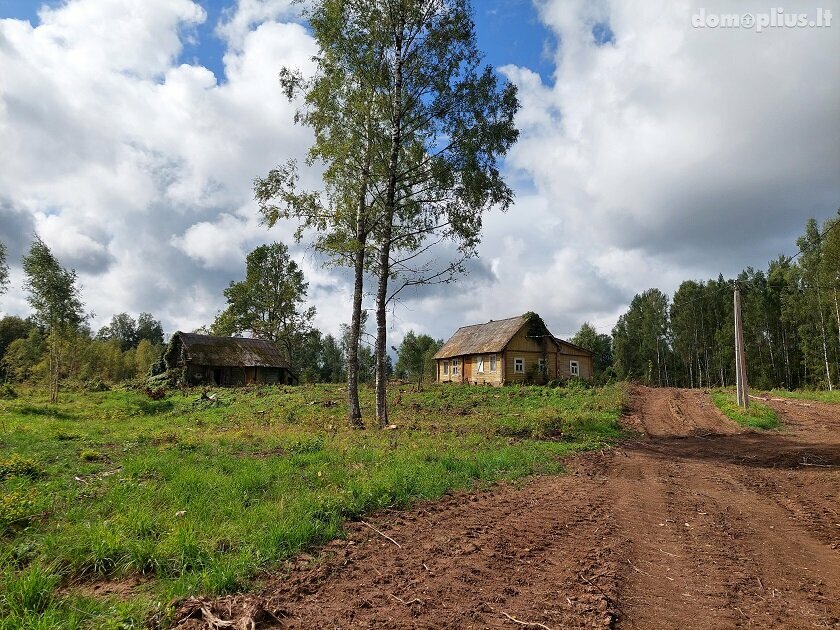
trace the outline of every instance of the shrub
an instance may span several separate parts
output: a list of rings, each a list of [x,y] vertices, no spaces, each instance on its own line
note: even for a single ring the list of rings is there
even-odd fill
[[[17,392],[11,384],[7,383],[2,383],[4,384],[0,384],[0,400],[12,400],[17,398],[18,396]]]
[[[111,387],[101,379],[98,377],[94,377],[83,382],[82,387],[83,390],[89,392],[101,392],[110,391]]]

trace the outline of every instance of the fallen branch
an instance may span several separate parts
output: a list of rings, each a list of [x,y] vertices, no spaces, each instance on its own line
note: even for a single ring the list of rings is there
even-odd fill
[[[207,622],[208,626],[214,630],[220,630],[226,628],[233,628],[236,622],[223,620],[212,613],[207,606],[201,606],[200,610],[202,615],[203,620]]]
[[[527,622],[519,620],[505,612],[501,610],[501,614],[510,620],[517,624],[527,627],[537,627],[542,628],[545,630],[552,630],[547,626],[538,622]]]
[[[627,558],[627,563],[636,571],[644,575],[650,577],[654,577],[651,575],[643,571],[637,567],[628,559]]]
[[[405,606],[409,606],[415,603],[423,604],[424,602],[420,599],[416,597],[410,601],[406,601],[395,595],[394,594],[390,594],[393,598]]]
[[[393,539],[365,521],[360,521],[362,524],[371,529],[381,536],[395,545],[401,549],[402,547],[398,542]]]

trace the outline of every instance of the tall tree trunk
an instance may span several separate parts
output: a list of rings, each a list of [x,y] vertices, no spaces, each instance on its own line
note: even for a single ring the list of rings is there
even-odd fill
[[[822,337],[822,342],[828,387],[829,391],[833,390],[833,386],[832,381],[828,356],[825,322],[821,298],[821,293],[819,287],[817,287],[818,307],[820,316],[820,320]]]
[[[835,313],[837,322],[838,334],[838,342],[840,342],[840,302],[838,302],[838,292],[835,287],[834,292]],[[837,369],[837,374],[839,380],[840,378],[840,362],[838,362]],[[840,357],[840,343],[838,346],[836,357]]]
[[[376,415],[380,429],[388,424],[387,393],[387,325],[386,316],[388,283],[390,276],[390,255],[393,223],[396,211],[396,197],[400,150],[402,141],[402,127],[403,53],[402,20],[400,15],[400,22],[397,26],[395,39],[394,84],[393,100],[391,104],[392,110],[391,148],[388,169],[388,180],[382,229],[376,304],[377,334],[376,345]]]
[[[368,134],[365,158],[362,175],[362,183],[356,213],[356,243],[357,249],[354,256],[354,289],[347,355],[348,401],[348,420],[352,428],[360,429],[364,428],[359,398],[359,350],[361,335],[361,320],[366,249],[366,244],[368,231],[367,220],[367,200],[372,154],[372,142],[371,119],[369,116],[367,130]]]
[[[792,389],[792,380],[790,368],[790,362],[787,338],[787,333],[786,328],[783,323],[782,328],[783,356],[785,368],[785,376],[787,389]]]
[[[359,349],[361,334],[361,312],[363,293],[363,281],[365,258],[365,235],[362,222],[357,215],[357,249],[354,259],[354,289],[351,320],[347,352],[347,360],[349,419],[351,427],[359,429],[364,428],[360,406],[358,386],[359,382]]]

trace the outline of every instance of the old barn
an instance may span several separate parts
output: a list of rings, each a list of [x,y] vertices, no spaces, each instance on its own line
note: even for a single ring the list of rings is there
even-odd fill
[[[437,381],[499,385],[517,383],[543,383],[549,380],[577,377],[591,380],[593,373],[593,353],[553,336],[539,317],[533,313],[521,316],[461,327],[455,333],[434,356],[437,364]]]
[[[266,340],[237,337],[223,337],[191,333],[176,332],[171,339],[164,358],[168,369],[184,369],[184,381],[191,385],[241,386],[253,384],[297,384],[298,380],[291,370],[290,366],[274,343]]]

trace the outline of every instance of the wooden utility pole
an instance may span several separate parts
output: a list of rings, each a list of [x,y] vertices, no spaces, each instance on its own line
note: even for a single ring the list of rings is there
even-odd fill
[[[749,409],[749,398],[748,389],[744,339],[743,334],[743,325],[741,309],[741,296],[739,286],[735,282],[734,289],[734,311],[735,333],[736,380],[738,405],[746,409]]]

